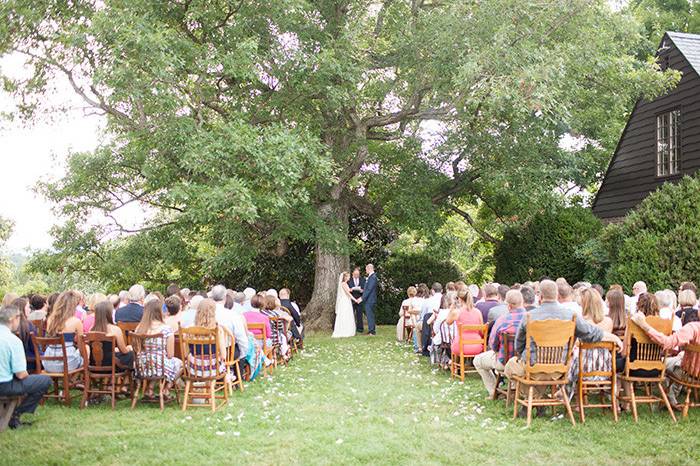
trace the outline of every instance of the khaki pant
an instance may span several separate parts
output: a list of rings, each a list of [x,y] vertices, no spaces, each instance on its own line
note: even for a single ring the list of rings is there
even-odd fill
[[[509,378],[516,376],[523,377],[525,373],[526,364],[517,357],[514,357],[509,360],[505,366],[505,375]],[[531,379],[539,381],[544,380],[557,380],[563,377],[564,373],[536,373],[531,375]],[[534,394],[537,398],[541,398],[545,395],[546,386],[534,386]],[[527,397],[527,393],[528,387],[521,384],[520,387],[520,393],[523,397]]]
[[[498,355],[495,351],[489,350],[474,357],[473,364],[475,368],[481,377],[489,396],[493,396],[496,389],[496,384],[497,378],[494,371],[504,371],[505,367],[498,359]]]

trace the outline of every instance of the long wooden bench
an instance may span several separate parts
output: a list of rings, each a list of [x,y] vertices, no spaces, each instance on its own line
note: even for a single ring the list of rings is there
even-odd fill
[[[21,401],[23,398],[23,396],[0,396],[0,432],[6,430],[12,415],[16,407]]]

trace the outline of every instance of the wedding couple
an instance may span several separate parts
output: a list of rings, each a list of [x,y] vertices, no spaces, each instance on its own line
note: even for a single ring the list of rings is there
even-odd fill
[[[367,315],[368,329],[368,335],[376,335],[374,311],[377,299],[377,278],[372,264],[366,264],[366,278],[361,278],[359,268],[354,269],[352,278],[348,272],[342,272],[339,278],[336,303],[336,318],[332,338],[352,337],[357,333],[363,333],[363,311]]]

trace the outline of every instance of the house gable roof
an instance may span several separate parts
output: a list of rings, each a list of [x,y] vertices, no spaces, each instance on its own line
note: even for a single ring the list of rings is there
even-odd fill
[[[700,74],[700,34],[695,34],[672,32],[667,32],[664,36],[668,36],[680,52],[690,64],[696,73]],[[661,45],[663,47],[663,39]]]

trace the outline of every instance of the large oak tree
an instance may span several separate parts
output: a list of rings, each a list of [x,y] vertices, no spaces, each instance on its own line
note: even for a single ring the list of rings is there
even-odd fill
[[[653,64],[640,62],[633,56],[643,38],[636,22],[609,7],[607,1],[573,0],[316,0],[175,0],[9,0],[0,5],[0,52],[23,54],[32,72],[28,79],[5,78],[5,88],[16,95],[20,116],[30,119],[46,110],[44,96],[56,78],[64,79],[91,110],[106,114],[107,126],[102,145],[93,152],[70,154],[66,176],[46,186],[46,195],[58,203],[69,221],[59,233],[59,246],[83,239],[75,253],[96,254],[98,246],[116,232],[150,239],[146,252],[156,250],[185,267],[196,267],[212,279],[251,260],[262,251],[283,256],[290,241],[314,241],[316,261],[313,296],[306,310],[311,327],[330,327],[337,275],[348,266],[347,238],[348,220],[351,211],[388,218],[398,229],[433,228],[443,212],[452,212],[475,224],[463,205],[484,205],[496,215],[522,215],[550,202],[558,189],[586,189],[604,168],[628,108],[639,95],[658,93],[673,83],[675,75],[658,73]],[[132,202],[148,206],[149,217],[137,228],[121,225],[115,212]],[[565,132],[580,138],[581,145],[574,152],[559,144]],[[112,220],[111,224],[87,228],[96,210]]]

